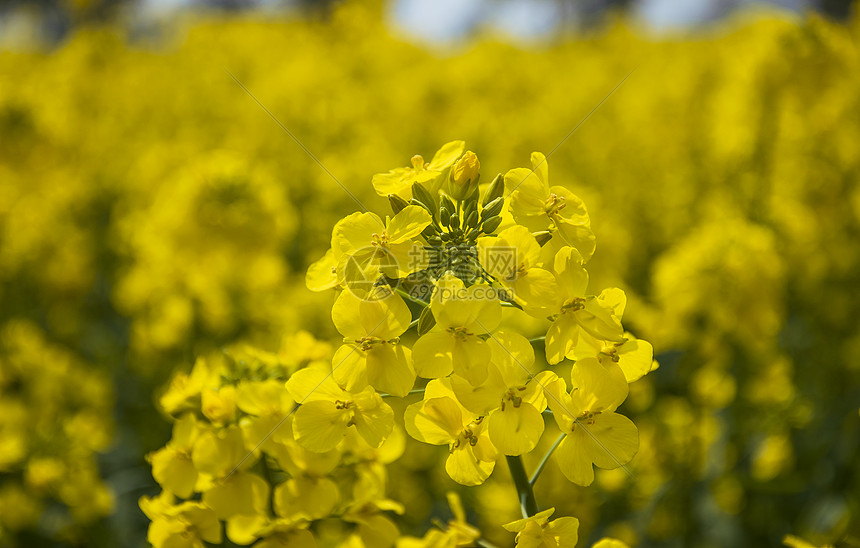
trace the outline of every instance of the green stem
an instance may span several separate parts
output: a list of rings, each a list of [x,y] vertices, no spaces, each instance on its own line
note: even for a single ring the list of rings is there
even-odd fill
[[[540,342],[544,342],[546,337],[544,336],[540,336],[542,337],[538,337],[530,339],[529,342],[532,344],[538,343]]]
[[[551,456],[560,444],[562,440],[566,437],[566,434],[561,434],[544,456],[542,460],[539,464],[532,477],[529,481],[529,483],[532,487],[535,484],[541,473],[548,461]]]
[[[403,290],[398,287],[395,291],[405,299],[420,305],[425,308],[429,306],[429,304],[409,294]]]
[[[521,456],[505,456],[517,491],[523,517],[527,518],[538,513],[538,508],[532,487],[530,483],[523,464]]]
[[[266,459],[266,455],[262,454],[260,459],[263,475],[266,481],[270,485],[274,485],[270,468]],[[269,510],[273,516],[275,511],[274,504],[274,497],[270,496],[269,499]]]

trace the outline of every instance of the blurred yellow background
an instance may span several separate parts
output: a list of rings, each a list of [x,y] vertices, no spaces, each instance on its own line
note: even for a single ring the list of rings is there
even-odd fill
[[[166,442],[170,426],[154,402],[173,371],[189,369],[195,358],[241,340],[276,351],[283,336],[305,329],[323,340],[338,338],[330,320],[331,295],[310,293],[304,286],[304,269],[326,251],[333,223],[358,208],[340,183],[373,211],[388,211],[369,178],[458,138],[479,154],[486,178],[527,163],[531,151],[551,152],[552,178],[578,193],[588,206],[599,247],[589,267],[595,287],[622,286],[630,300],[624,325],[653,343],[661,368],[633,386],[624,410],[640,428],[642,442],[628,478],[622,471],[603,471],[590,489],[547,478],[538,485],[537,499],[581,520],[580,540],[611,534],[636,546],[771,546],[792,532],[819,544],[844,539],[858,547],[860,512],[860,321],[860,17],[836,23],[817,16],[770,11],[733,17],[695,31],[653,34],[621,17],[607,17],[602,26],[525,43],[487,35],[439,48],[413,43],[388,27],[383,4],[351,2],[309,16],[183,12],[156,37],[132,37],[113,25],[84,25],[52,49],[21,47],[0,54],[0,546],[144,546],[146,521],[136,499],[157,490],[143,456]],[[454,484],[440,474],[439,454],[411,447],[392,469],[391,496],[407,505],[402,531],[422,533]],[[505,473],[462,495],[474,523],[517,514]],[[233,76],[320,160],[322,168],[233,80]],[[565,141],[565,136],[605,98],[605,102]],[[424,472],[444,479],[427,486]]]

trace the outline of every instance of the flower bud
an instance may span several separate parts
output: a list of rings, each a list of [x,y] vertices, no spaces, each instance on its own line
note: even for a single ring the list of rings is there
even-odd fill
[[[462,200],[471,195],[478,186],[480,163],[476,154],[471,151],[467,151],[451,168],[448,186],[449,193],[455,200]]]
[[[429,211],[432,215],[436,207],[436,203],[431,193],[420,183],[415,182],[412,186],[412,191],[413,199],[418,201],[423,207]]]
[[[483,222],[482,229],[485,234],[490,234],[501,224],[502,218],[500,217],[491,217]]]
[[[482,218],[487,219],[491,217],[498,216],[501,211],[504,204],[504,200],[502,197],[498,197],[489,203],[485,205],[481,212]]]
[[[548,231],[539,231],[541,232],[536,232],[532,234],[535,238],[538,243],[541,247],[550,241],[552,237],[552,233]]]
[[[395,194],[389,194],[388,196],[389,202],[393,212],[396,214],[406,207],[409,203],[401,197]]]
[[[482,206],[486,207],[490,203],[497,199],[502,197],[505,189],[504,184],[504,177],[499,173],[486,190],[482,202]]]
[[[436,322],[435,318],[432,313],[429,306],[423,309],[419,317],[418,323],[417,330],[419,336],[423,335],[427,333],[435,326]]]

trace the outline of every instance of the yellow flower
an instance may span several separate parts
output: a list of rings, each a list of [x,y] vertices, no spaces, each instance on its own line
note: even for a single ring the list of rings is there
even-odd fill
[[[194,444],[201,431],[200,426],[192,413],[187,413],[174,424],[172,438],[165,447],[156,451],[149,456],[153,477],[163,488],[172,492],[182,498],[189,498],[193,492],[197,480],[198,474],[191,457]]]
[[[347,391],[359,391],[370,385],[378,390],[402,397],[406,395],[413,386],[416,375],[412,365],[412,351],[400,343],[399,338],[408,328],[412,318],[410,310],[401,297],[395,293],[387,286],[381,286],[374,289],[367,299],[360,299],[348,291],[341,292],[332,309],[332,318],[337,329],[344,337],[344,344],[334,353],[332,375],[335,381]]]
[[[295,415],[293,427],[298,442],[308,450],[323,453],[334,449],[343,438],[350,427],[354,427],[366,442],[374,447],[379,447],[392,430],[394,423],[394,412],[370,386],[356,393],[347,391],[340,387],[325,369],[318,367],[310,367],[294,373],[287,382],[286,386],[293,398],[301,404]]]
[[[340,494],[337,486],[331,479],[306,475],[300,475],[291,478],[275,487],[273,497],[275,513],[279,516],[292,519],[301,518],[309,520],[321,519],[329,515],[340,499]]]
[[[549,364],[556,364],[572,353],[578,342],[580,337],[584,335],[601,341],[622,342],[623,328],[610,303],[585,294],[589,276],[582,265],[582,257],[576,249],[566,246],[559,251],[555,258],[554,268],[557,284],[557,292],[554,296],[552,323],[548,329],[545,342],[546,357]]]
[[[487,236],[478,238],[477,243],[480,262],[484,269],[509,291],[513,300],[522,306],[528,312],[539,316],[553,304],[556,283],[552,273],[538,266],[540,254],[540,247],[531,232],[523,226],[516,225],[500,232],[497,237]]]
[[[578,531],[579,523],[578,519],[571,517],[562,517],[554,520],[548,521],[555,509],[551,508],[533,516],[502,525],[506,530],[517,533],[516,538],[516,548],[571,548],[575,546],[578,540]]]
[[[215,431],[205,432],[199,436],[194,446],[192,457],[193,463],[201,475],[205,474],[209,480],[202,493],[202,502],[214,510],[219,519],[226,520],[238,515],[256,514],[265,512],[269,498],[270,486],[263,478],[246,470],[257,461],[257,454],[249,454],[245,444],[242,430],[235,425]]]
[[[424,399],[420,402],[408,406],[404,415],[404,420],[407,431],[413,438],[429,444],[449,446],[449,454],[446,464],[446,470],[451,479],[464,485],[477,485],[483,483],[493,471],[496,457],[496,451],[489,438],[483,418],[469,411],[458,402],[447,379],[429,381],[425,390]]]
[[[294,441],[291,426],[291,421],[284,419],[290,415],[295,403],[281,381],[276,379],[268,379],[264,381],[253,381],[243,380],[236,386],[236,401],[238,408],[249,415],[239,420],[239,425],[243,432],[246,446],[252,449],[258,447],[264,451],[276,452],[278,444]]]
[[[632,334],[624,332],[621,341],[607,341],[589,336],[580,336],[566,356],[574,361],[587,357],[597,357],[601,363],[611,360],[618,364],[623,372],[628,383],[634,382],[655,368],[652,345],[647,341],[635,338]],[[616,318],[621,321],[626,304],[626,297],[621,289],[610,288],[602,291],[596,300],[601,309],[605,310],[609,309]]]
[[[213,369],[204,357],[198,357],[190,373],[178,372],[172,377],[168,388],[159,400],[159,404],[166,413],[175,414],[183,410],[195,407],[194,399],[200,395],[204,388],[219,376]]]
[[[489,375],[484,383],[474,386],[466,380],[456,375],[451,377],[450,382],[459,402],[470,411],[486,418],[490,440],[497,449],[507,455],[519,455],[532,451],[537,444],[544,430],[542,412],[547,407],[543,387],[555,380],[555,374],[547,370],[533,375],[534,353],[530,342],[519,334],[499,332],[491,337],[488,344],[492,352],[492,361],[489,367]]]
[[[373,212],[354,213],[342,219],[335,225],[332,237],[332,259],[337,259],[336,274],[336,284],[348,284],[351,289],[368,292],[380,274],[396,279],[425,268],[429,262],[422,244],[415,239],[432,221],[430,214],[422,206],[408,205],[392,218],[386,217],[385,222]],[[320,283],[319,287],[325,288],[326,284]]]
[[[419,155],[413,156],[411,160],[411,167],[396,168],[388,172],[374,175],[372,181],[374,188],[379,195],[384,197],[394,193],[408,201],[412,197],[411,187],[415,182],[426,183],[432,188],[444,174],[445,170],[451,166],[463,153],[466,142],[459,140],[447,143],[438,150],[429,163],[425,163],[424,158]]]
[[[415,367],[419,376],[426,378],[442,378],[454,371],[471,382],[479,384],[485,380],[490,356],[490,349],[482,337],[495,330],[501,320],[501,304],[493,288],[482,285],[473,285],[467,289],[462,281],[451,274],[446,274],[437,282],[430,305],[436,324],[430,331],[418,339],[414,345]]]
[[[593,358],[587,358],[577,362],[571,371],[572,391],[567,393],[564,381],[559,378],[546,386],[547,401],[560,430],[567,434],[558,447],[554,456],[563,474],[572,482],[585,486],[590,485],[594,478],[593,465],[606,469],[613,469],[628,463],[638,450],[638,429],[628,418],[614,412],[628,395],[628,385],[620,368],[613,362],[603,365]]]
[[[167,491],[163,491],[159,496],[152,498],[144,496],[139,500],[139,506],[151,521],[147,534],[147,540],[156,548],[204,548],[204,542],[214,544],[219,544],[223,541],[221,525],[213,510],[198,502],[185,502],[175,506],[173,496]]]
[[[448,184],[448,191],[452,198],[459,201],[465,200],[468,197],[478,188],[480,163],[476,154],[471,151],[467,151],[451,168]]]
[[[510,196],[510,207],[515,220],[533,232],[550,230],[559,235],[567,244],[577,248],[586,261],[593,255],[595,247],[595,238],[590,226],[590,219],[583,201],[563,186],[549,186],[547,159],[541,152],[533,152],[531,156],[532,169],[524,168],[515,168],[505,174],[506,191]]]
[[[203,414],[211,421],[215,424],[222,424],[231,422],[235,419],[236,413],[236,398],[235,387],[231,385],[226,385],[216,389],[207,388],[202,391],[202,404],[201,409]]]

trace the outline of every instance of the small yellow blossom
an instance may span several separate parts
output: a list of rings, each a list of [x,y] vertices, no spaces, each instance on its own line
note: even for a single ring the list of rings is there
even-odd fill
[[[562,517],[551,521],[547,520],[554,512],[556,508],[550,508],[533,516],[502,525],[506,530],[517,533],[515,540],[517,548],[569,548],[575,546],[578,540],[578,533],[579,521],[572,517]]]

